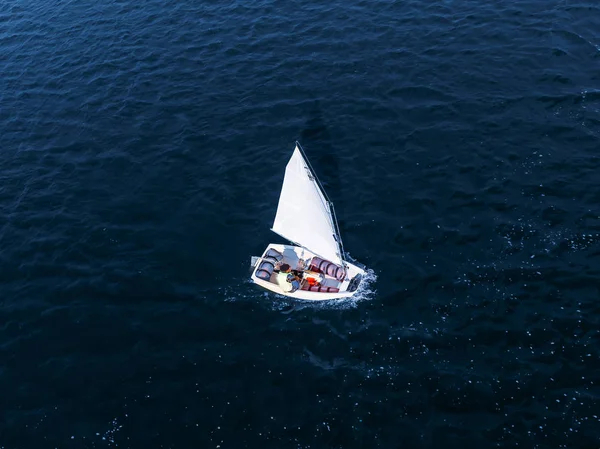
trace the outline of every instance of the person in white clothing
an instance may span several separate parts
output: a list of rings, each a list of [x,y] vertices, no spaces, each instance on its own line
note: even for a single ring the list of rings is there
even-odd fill
[[[278,285],[282,288],[284,292],[294,292],[300,288],[300,278],[291,272],[291,267],[287,264],[282,264],[280,267],[280,271],[277,276],[277,281]]]

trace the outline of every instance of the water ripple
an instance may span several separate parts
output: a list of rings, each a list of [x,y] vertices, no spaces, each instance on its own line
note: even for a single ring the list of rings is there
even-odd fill
[[[389,447],[401,440],[409,447],[470,446],[593,447],[598,438],[597,290],[600,220],[596,183],[600,101],[597,85],[599,6],[587,1],[499,2],[350,1],[319,5],[302,2],[111,1],[100,3],[46,0],[0,4],[0,150],[0,352],[0,376],[5,419],[0,428],[3,447],[159,446],[254,447]],[[370,269],[370,279],[356,299],[337,304],[292,303],[259,291],[247,282],[247,260],[276,237],[269,231],[287,158],[295,139],[300,139],[335,205],[346,250]]]

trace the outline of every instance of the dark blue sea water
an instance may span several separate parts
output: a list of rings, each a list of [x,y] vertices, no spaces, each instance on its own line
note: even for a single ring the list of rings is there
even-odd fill
[[[600,4],[595,1],[563,0],[250,1],[179,0],[117,1],[4,0],[0,12],[0,448],[274,448],[598,448],[600,443]],[[249,283],[249,260],[271,242],[283,242],[271,230],[284,168],[298,139],[335,205],[346,251],[372,271],[357,298],[336,304],[294,303],[264,292]]]

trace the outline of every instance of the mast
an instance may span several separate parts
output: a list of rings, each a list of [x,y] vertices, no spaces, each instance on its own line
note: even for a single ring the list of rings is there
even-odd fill
[[[331,214],[333,221],[333,225],[335,232],[334,239],[336,240],[338,248],[340,260],[341,259],[344,270],[346,270],[343,247],[341,236],[338,223],[333,204],[326,193],[315,171],[310,163],[308,158],[301,145],[297,140],[296,145],[300,151],[316,183],[327,202],[327,205]]]

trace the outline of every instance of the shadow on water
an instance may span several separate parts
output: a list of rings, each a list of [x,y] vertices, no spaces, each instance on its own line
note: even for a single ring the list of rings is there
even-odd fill
[[[331,136],[325,120],[318,99],[312,105],[308,113],[308,118],[305,125],[300,134],[300,142],[311,164],[330,199],[338,209],[342,206],[343,196],[341,193],[341,186],[339,174],[339,166]]]

